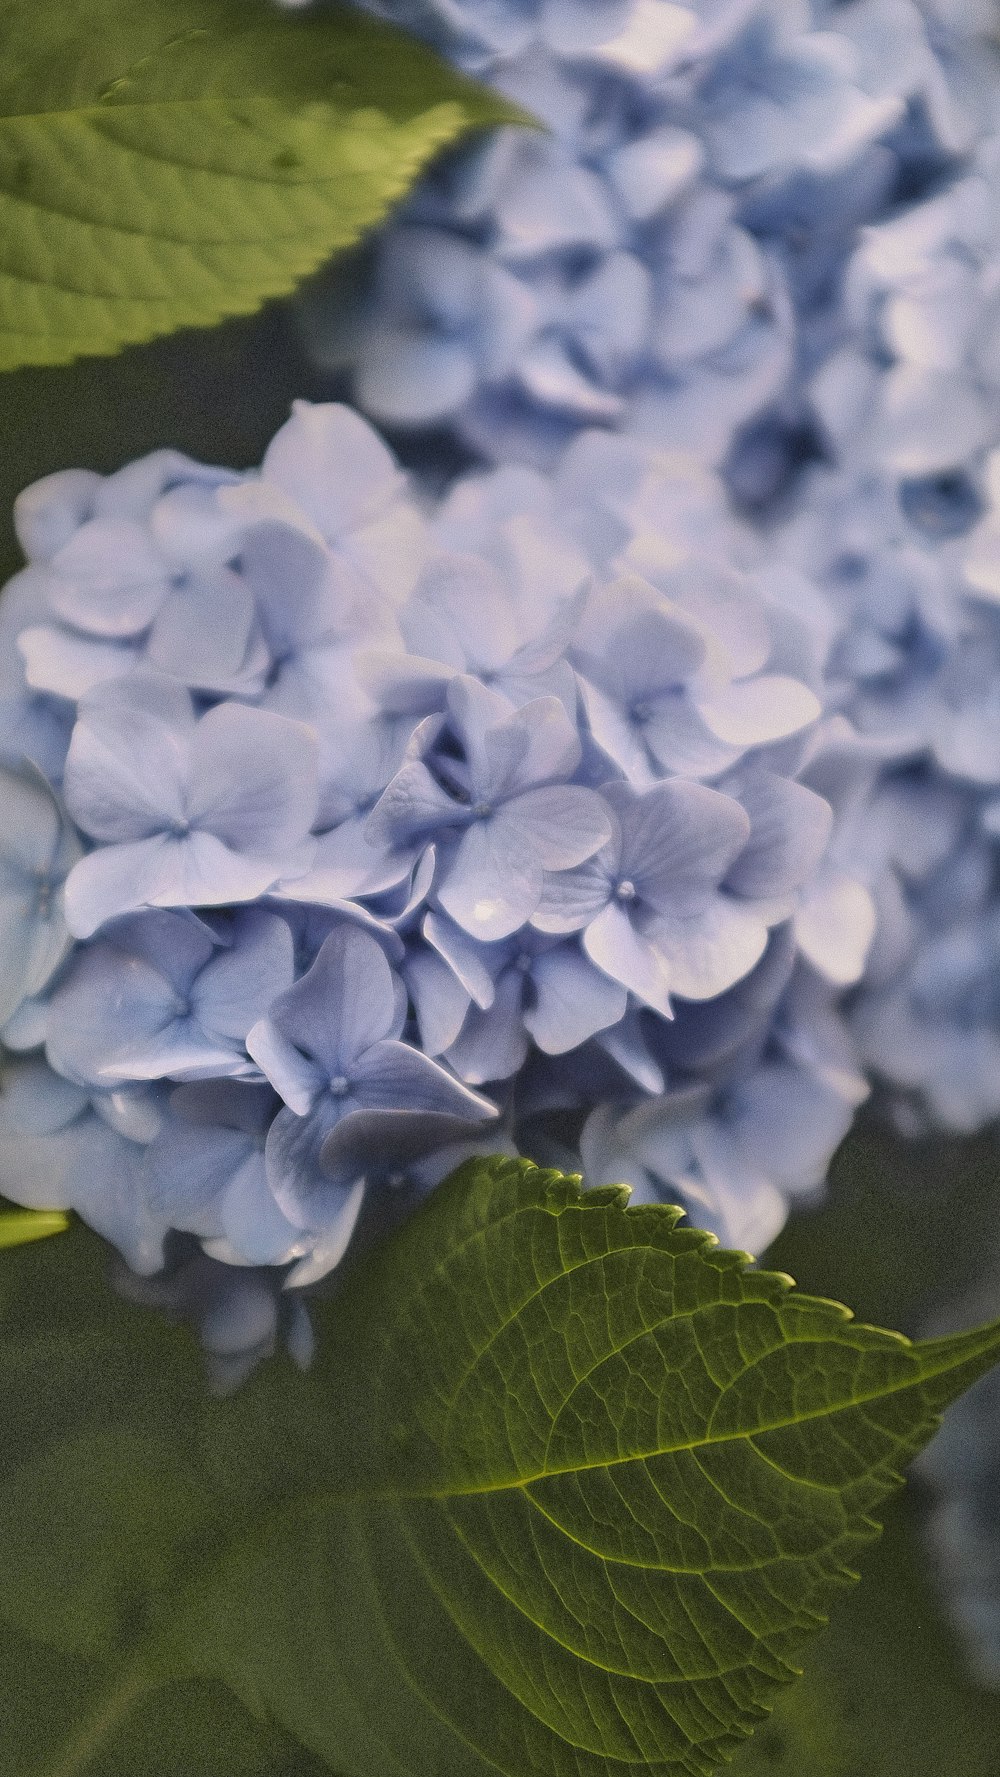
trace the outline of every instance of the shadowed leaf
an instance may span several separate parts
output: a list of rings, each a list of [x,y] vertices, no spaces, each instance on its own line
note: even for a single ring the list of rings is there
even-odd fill
[[[12,1420],[0,1506],[9,1552],[0,1581],[0,1612],[23,1634],[91,1664],[94,1686],[72,1731],[53,1747],[43,1711],[25,1777],[69,1777],[92,1769],[107,1737],[122,1736],[146,1692],[183,1674],[220,1674],[251,1711],[276,1721],[342,1777],[625,1777],[702,1777],[737,1750],[797,1672],[800,1656],[876,1530],[875,1516],[947,1403],[1000,1355],[1000,1327],[919,1344],[855,1323],[841,1306],[797,1293],[786,1277],[757,1270],[656,1206],[629,1207],[617,1188],[582,1194],[574,1181],[501,1159],[463,1167],[323,1311],[318,1364],[303,1380],[274,1365],[227,1403],[200,1399],[189,1353],[119,1330],[123,1309],[87,1299],[66,1325],[18,1328],[30,1291],[13,1303],[5,1365]],[[96,1369],[102,1382],[90,1398],[71,1379]]]

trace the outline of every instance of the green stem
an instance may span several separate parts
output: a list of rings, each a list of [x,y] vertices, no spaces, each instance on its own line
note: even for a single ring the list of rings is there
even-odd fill
[[[124,1669],[117,1681],[104,1692],[67,1740],[53,1763],[47,1766],[39,1777],[77,1777],[86,1770],[97,1753],[142,1697],[159,1686],[161,1678],[147,1658]]]

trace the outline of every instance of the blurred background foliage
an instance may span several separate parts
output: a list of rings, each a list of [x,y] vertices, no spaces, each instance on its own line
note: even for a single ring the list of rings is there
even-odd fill
[[[939,1608],[921,1535],[922,1491],[917,1479],[891,1509],[884,1537],[865,1559],[862,1585],[842,1600],[827,1634],[817,1641],[805,1673],[733,1766],[751,1777],[995,1777],[1000,1769],[1000,1698],[973,1686]],[[16,492],[36,477],[73,465],[108,471],[145,451],[171,445],[204,460],[242,467],[255,464],[295,398],[324,399],[337,392],[305,359],[289,305],[277,302],[258,315],[62,369],[18,371],[3,378],[3,448],[0,457],[0,564],[4,579],[21,565],[10,512]],[[902,1141],[868,1112],[838,1154],[825,1201],[798,1212],[766,1259],[808,1290],[848,1302],[860,1318],[915,1334],[976,1281],[978,1256],[995,1238],[1000,1206],[995,1139]],[[134,1731],[119,1756],[111,1746],[92,1777],[321,1777],[321,1767],[276,1729],[255,1720],[224,1687],[199,1680],[166,1688],[150,1703],[143,1717],[140,1765]],[[0,1637],[4,1677],[4,1777],[17,1777],[18,1711],[43,1682],[55,1724],[74,1720],[74,1697],[66,1660]],[[149,1310],[133,1309],[136,1337],[154,1337]],[[191,1363],[190,1334],[171,1329],[180,1362]],[[32,1685],[18,1681],[18,1660],[32,1661]],[[204,1747],[218,1748],[218,1764],[204,1766]],[[40,1269],[47,1263],[43,1242],[34,1258]],[[52,1660],[50,1687],[39,1667]]]

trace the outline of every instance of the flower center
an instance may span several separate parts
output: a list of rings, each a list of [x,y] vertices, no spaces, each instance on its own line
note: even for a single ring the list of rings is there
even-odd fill
[[[648,724],[653,719],[654,711],[652,703],[647,700],[640,700],[633,704],[630,711],[633,722],[640,726]]]
[[[534,960],[530,953],[526,951],[521,951],[517,956],[515,960],[515,966],[517,970],[525,974],[530,972]]]
[[[329,1089],[332,1095],[336,1097],[341,1097],[346,1096],[350,1088],[350,1083],[347,1077],[341,1074],[332,1077],[329,1084]]]
[[[169,831],[171,835],[178,838],[187,836],[190,832],[190,822],[187,818],[181,817],[173,820],[170,824]]]
[[[474,818],[482,820],[489,817],[493,811],[492,805],[486,801],[479,801],[473,805],[471,812]]]
[[[629,879],[623,879],[617,885],[615,892],[615,896],[619,901],[626,902],[632,901],[636,896],[636,889],[634,883]]]

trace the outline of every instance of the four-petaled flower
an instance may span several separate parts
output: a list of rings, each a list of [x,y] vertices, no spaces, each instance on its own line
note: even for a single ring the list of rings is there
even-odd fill
[[[267,1173],[277,1203],[298,1226],[329,1235],[339,1220],[353,1227],[364,1176],[393,1169],[459,1139],[470,1127],[496,1118],[497,1108],[465,1086],[439,1064],[399,1039],[407,1016],[405,993],[374,936],[346,923],[329,934],[310,969],[273,1003],[269,1014],[250,1030],[246,1047],[285,1102],[267,1134]]]
[[[254,900],[278,880],[308,868],[315,845],[309,836],[317,805],[316,740],[306,725],[233,702],[217,705],[198,719],[189,694],[168,681],[140,676],[103,685],[82,701],[67,759],[64,789],[68,808],[83,831],[103,843],[74,866],[65,889],[67,924],[76,937],[88,937],[107,919],[143,906],[206,906]]]
[[[440,747],[405,763],[391,781],[369,818],[366,831],[375,844],[438,840],[439,860],[435,891],[443,910],[474,936],[487,941],[507,936],[529,920],[540,900],[545,871],[570,868],[591,855],[610,835],[610,818],[600,798],[589,788],[568,782],[581,760],[581,745],[576,731],[557,698],[538,698],[515,711],[506,699],[467,675],[451,681],[447,693],[448,726],[461,746],[460,759]]]

